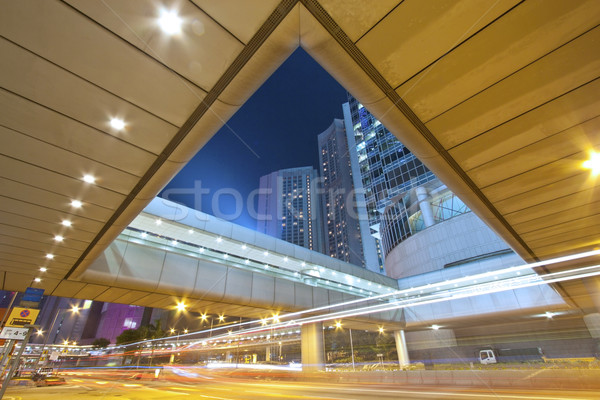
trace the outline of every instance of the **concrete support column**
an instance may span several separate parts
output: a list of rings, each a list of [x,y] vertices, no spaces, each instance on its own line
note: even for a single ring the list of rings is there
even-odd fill
[[[433,215],[433,211],[430,203],[428,199],[428,195],[427,190],[423,187],[416,187],[416,193],[419,204],[420,209],[422,213],[424,223],[426,227],[433,226],[435,223]]]
[[[303,324],[301,327],[301,349],[302,369],[309,372],[323,370],[325,365],[324,354],[323,329],[323,323],[317,323]]]
[[[394,331],[394,336],[398,357],[400,367],[403,368],[409,365],[410,363],[404,330]]]
[[[271,347],[270,345],[266,347],[265,360],[266,361],[271,361]]]

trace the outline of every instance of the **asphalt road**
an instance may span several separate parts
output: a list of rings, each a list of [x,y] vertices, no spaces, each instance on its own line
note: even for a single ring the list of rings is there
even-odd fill
[[[9,387],[3,400],[130,400],[211,399],[222,400],[255,399],[305,399],[326,400],[375,399],[379,400],[392,399],[433,399],[437,400],[448,399],[464,399],[475,400],[480,399],[511,400],[516,399],[539,400],[559,400],[566,399],[577,400],[600,399],[600,393],[588,391],[544,391],[468,389],[394,386],[386,385],[355,385],[306,382],[255,382],[215,378],[192,384],[165,382],[139,382],[124,380],[109,380],[68,378],[66,385],[50,387]]]

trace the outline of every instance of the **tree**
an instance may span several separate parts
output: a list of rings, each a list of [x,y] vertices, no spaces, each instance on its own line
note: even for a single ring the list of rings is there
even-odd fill
[[[122,332],[121,335],[117,336],[116,341],[117,345],[130,343],[138,341],[142,339],[141,334],[143,333],[142,331],[141,333],[139,329],[127,329]]]
[[[94,349],[105,348],[110,344],[110,340],[105,338],[97,338],[92,344],[92,345]]]

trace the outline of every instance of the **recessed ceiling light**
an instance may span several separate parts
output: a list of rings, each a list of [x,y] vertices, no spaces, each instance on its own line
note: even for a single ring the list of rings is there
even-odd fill
[[[156,219],[155,222],[156,225],[160,225],[162,224],[162,220],[160,219]]]
[[[44,256],[48,259],[53,259],[54,257],[54,255],[49,253]]]
[[[41,267],[38,269],[42,272],[46,272],[47,270],[47,268],[45,267]]]
[[[188,232],[189,234],[193,234],[194,232],[194,230],[193,229],[189,229]]]
[[[88,183],[94,183],[96,178],[94,176],[87,174],[83,176],[83,180]]]
[[[158,21],[160,28],[166,33],[170,35],[177,34],[181,32],[182,19],[179,17],[175,11],[162,10],[160,13],[160,17]]]
[[[440,328],[440,326],[439,325],[435,325],[435,324],[430,327],[434,330],[439,330]]]
[[[72,225],[71,221],[67,220],[64,220],[60,223],[64,226],[69,227]]]
[[[122,119],[116,118],[112,118],[110,121],[110,123],[111,127],[117,130],[121,130],[124,129],[125,125],[125,123]]]
[[[59,235],[56,235],[54,238],[54,240],[58,242],[62,242],[64,239],[64,237]]]
[[[241,248],[245,250],[246,248],[247,250],[247,245],[245,244],[243,244]]]
[[[587,169],[590,169],[593,176],[599,175],[600,173],[600,153],[591,151],[593,152],[590,153],[590,158],[583,163],[583,167]]]
[[[146,232],[142,232],[141,235],[142,238],[146,238],[147,237],[147,233]]]
[[[172,240],[171,244],[174,246],[177,246],[178,243],[177,240]]]
[[[36,277],[34,280],[36,282],[41,282],[41,279]]]
[[[264,251],[263,254],[264,256],[268,256],[269,255],[268,251]]]
[[[223,238],[219,237],[215,240],[220,243],[221,241],[222,243],[222,239]]]
[[[71,206],[75,208],[79,208],[82,207],[82,202],[78,200],[72,200],[71,202]]]

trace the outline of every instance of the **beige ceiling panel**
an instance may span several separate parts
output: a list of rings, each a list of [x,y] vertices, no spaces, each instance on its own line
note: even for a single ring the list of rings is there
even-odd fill
[[[117,207],[123,200],[125,196],[98,186],[85,183],[80,177],[74,178],[62,175],[52,171],[0,155],[0,185],[3,189],[3,194],[19,200],[28,201],[40,205],[67,211],[66,206],[71,209],[70,204],[71,200],[76,199],[82,201],[85,205],[80,209],[85,211],[88,206],[100,207],[104,209],[104,213],[112,214],[111,210]],[[72,214],[79,214],[74,210]],[[98,209],[96,213],[102,213]]]
[[[0,244],[0,253],[5,255],[7,259],[12,259],[16,261],[21,261],[31,263],[41,263],[45,258],[45,253],[41,251],[11,246],[8,246]],[[52,251],[55,256],[53,260],[67,264],[72,264],[76,259],[70,256],[68,251],[65,251],[60,255],[56,248]]]
[[[4,110],[0,117],[0,122],[5,127],[51,145],[82,156],[103,164],[110,165],[117,169],[126,171],[133,175],[140,176],[145,172],[155,159],[155,156],[150,153],[123,141],[79,123],[22,98],[0,90],[0,107]]]
[[[596,51],[600,38],[600,28],[596,28],[515,73],[484,91],[472,97],[427,123],[428,128],[433,132],[445,148],[453,147],[504,122],[556,98],[600,76],[600,53]]]
[[[184,167],[187,162],[197,154],[197,153],[213,136],[240,107],[227,105],[217,100],[216,100],[197,123],[193,126],[189,132],[173,152],[168,162],[173,167],[165,169],[169,170],[168,174],[172,176],[174,167],[177,171]],[[164,174],[159,174],[162,178],[165,179]],[[181,163],[181,165],[175,165],[175,163]],[[234,131],[233,135],[238,135]]]
[[[125,295],[129,292],[129,289],[125,289],[113,287],[110,287],[95,298],[94,300],[98,301],[111,302],[116,302],[116,299]]]
[[[43,289],[46,294],[52,293],[61,281],[60,279],[54,279],[46,278],[39,282],[35,282],[30,286],[37,288]]]
[[[96,184],[102,187],[127,195],[139,180],[134,175],[118,170],[54,146],[5,128],[0,126],[0,135],[2,139],[3,145],[0,151],[3,155],[11,156],[25,162],[75,178],[80,178],[87,173],[91,173],[97,177]]]
[[[94,300],[109,288],[106,286],[91,284],[86,284],[81,290],[74,295],[74,297],[82,299],[89,299]]]
[[[15,2],[5,2],[0,17],[0,35],[54,63],[159,117],[177,126],[181,126],[205,94],[202,90],[193,86],[169,69],[146,54],[99,25],[94,24],[85,16],[62,2],[52,1],[41,2],[26,0]]]
[[[465,100],[493,85],[596,25],[600,16],[600,10],[595,0],[572,2],[534,0],[523,2],[464,43],[403,85],[397,91],[423,121],[428,121]],[[409,53],[404,53],[389,62],[388,69],[394,68],[405,59],[410,60],[414,54],[420,54],[420,49],[436,48],[436,57],[443,55],[447,48],[437,47],[434,43],[439,40],[446,46],[456,44],[494,19],[514,5],[516,1],[495,2],[471,1],[456,2],[450,0],[453,9],[462,8],[468,18],[452,13],[455,20],[449,19],[448,15],[442,15],[443,21],[450,23],[450,29],[442,24],[433,24],[435,32],[422,41],[416,40]],[[437,7],[438,2],[417,2]],[[477,25],[471,30],[472,23]],[[465,29],[465,35],[459,31]]]
[[[23,239],[13,238],[4,235],[0,235],[0,247],[7,248],[21,249],[25,249],[30,251],[34,251],[36,255],[39,255],[40,248],[48,247],[49,243],[43,243],[26,240]],[[55,246],[52,251],[55,255],[65,256],[74,258],[78,258],[81,253],[81,251],[77,249],[68,248],[63,242],[60,246]]]
[[[246,101],[277,69],[300,44],[300,28],[298,23],[300,6],[296,5],[288,14],[243,66],[219,96],[219,99],[224,103],[229,105],[242,106]],[[226,122],[228,118],[221,117]]]
[[[553,135],[475,168],[469,171],[469,175],[479,187],[485,187],[535,168],[540,167],[555,160],[560,159],[579,153],[583,150],[588,151],[600,146],[600,117],[596,117],[572,128]]]
[[[25,263],[17,261],[13,261],[6,258],[7,257],[12,257],[12,254],[4,254],[0,259],[0,269],[3,270],[13,269],[17,271],[20,269],[21,272],[26,271],[33,273],[39,273],[39,264],[33,263]]]
[[[81,217],[85,217],[97,221],[103,221],[111,215],[110,210],[105,208],[85,203],[82,207],[78,208],[72,207],[65,197],[46,192],[35,188],[24,186],[26,189],[17,193],[6,191],[11,197],[0,196],[0,202],[2,208],[10,212],[17,213],[16,210],[21,207],[25,207],[29,210],[36,209],[40,213],[44,212],[47,215],[55,215],[49,220],[56,221],[58,215],[65,217],[75,215]],[[43,192],[44,197],[40,198],[34,198],[26,195],[27,192]],[[49,197],[55,197],[57,201],[44,201]],[[0,178],[1,182],[6,180]]]
[[[39,267],[44,266],[48,268],[47,274],[53,277],[62,277],[62,274],[69,269],[70,265],[59,262],[51,261],[53,262],[46,262],[50,260],[37,258],[33,259],[15,260],[16,257],[12,254],[1,254],[0,258],[2,265],[10,267],[20,268],[21,271],[26,271],[37,274],[40,274]]]
[[[30,274],[23,274],[12,272],[6,272],[4,278],[4,290],[24,292],[29,285],[33,281],[34,276]]]
[[[237,39],[246,44],[254,35],[275,9],[281,0],[261,0],[257,1],[237,0],[226,0],[217,2],[210,0],[192,0],[195,4],[227,30],[237,37]]]
[[[362,0],[320,0],[319,3],[325,10],[335,21],[349,38],[354,42],[370,30],[374,30],[379,28],[379,24],[387,24],[387,17],[384,21],[380,22],[391,11],[400,3],[405,3],[396,9],[404,7],[407,1],[395,0],[381,0],[369,2],[367,7],[365,7],[366,3]],[[378,47],[384,47],[385,43],[378,43]]]
[[[149,293],[147,292],[131,290],[128,290],[127,293],[115,299],[113,302],[124,304],[133,304],[137,302],[137,300],[138,300],[144,297]]]
[[[588,155],[584,151],[576,154],[560,159],[545,165],[523,173],[519,175],[491,185],[482,189],[483,193],[494,202],[504,199],[535,189],[546,186],[566,178],[577,175],[581,170],[581,165]],[[557,197],[554,193],[548,193],[549,199]]]
[[[73,216],[72,214],[47,208],[26,202],[16,200],[2,196],[0,196],[0,209],[7,212],[45,221],[50,222],[62,221],[63,220],[79,221],[79,227],[90,231],[94,231],[100,228],[103,223],[102,219],[92,215],[88,215],[87,217],[77,216]],[[56,231],[63,231],[66,229],[62,226]]]
[[[48,236],[48,242],[53,237],[55,233],[60,227],[60,221],[56,221],[55,224],[26,217],[7,213],[0,211],[0,217],[3,225],[7,225],[47,234]],[[94,233],[80,230],[72,227],[68,229],[71,235],[76,235],[79,240],[85,241],[92,240]]]
[[[589,187],[600,188],[600,180],[590,181],[588,171],[582,171],[579,173],[564,179],[560,179],[556,182],[549,185],[527,191],[521,194],[509,197],[504,200],[497,201],[494,203],[497,209],[504,214],[507,214],[521,210],[526,212],[527,208],[552,201],[552,200],[564,197],[583,190]]]
[[[551,244],[547,246],[535,248],[536,256],[543,259],[549,259],[561,256],[594,250],[598,248],[598,244],[597,235],[592,235],[591,237],[569,240],[560,241],[556,244]],[[587,295],[587,300],[589,300],[589,295]]]
[[[161,119],[77,76],[7,41],[0,39],[0,52],[7,56],[0,59],[0,86],[35,103],[42,104],[50,110],[42,110],[40,106],[28,106],[39,113],[35,120],[22,122],[38,127],[42,123],[50,124],[63,135],[67,132],[78,132],[78,136],[68,135],[79,147],[86,147],[81,142],[87,139],[92,139],[108,144],[120,142],[130,143],[139,148],[158,155],[178,128]],[[127,123],[123,131],[117,131],[110,126],[110,118],[121,118]],[[65,119],[57,122],[56,118],[66,116],[74,120]],[[126,160],[114,159],[113,162],[127,163]],[[49,115],[54,111],[63,115]]]
[[[555,221],[560,222],[577,219],[582,217],[600,212],[600,201],[595,201],[594,194],[599,190],[593,187],[588,189],[576,192],[572,194],[554,199],[550,201],[507,214],[505,216],[509,223],[519,231],[523,231],[530,223],[535,226],[545,223],[551,224]]]
[[[556,224],[543,228],[534,230],[524,233],[520,233],[521,237],[533,246],[537,246],[539,242],[546,239],[559,241],[561,237],[562,239],[566,238],[588,236],[594,234],[600,235],[600,224],[597,223],[600,221],[600,213],[583,218]]]
[[[13,226],[4,224],[0,224],[0,230],[3,236],[14,238],[16,240],[22,239],[42,244],[43,243],[47,245],[49,251],[54,244],[52,235],[47,233],[22,228],[18,226]],[[69,238],[65,241],[70,243],[66,246],[75,249],[83,246],[87,246],[87,242],[80,240],[81,239],[78,235],[76,240]]]
[[[177,0],[170,2],[168,8],[151,0],[137,0],[133,2],[117,0],[105,0],[101,2],[92,2],[85,0],[68,0],[72,5],[85,14],[160,62],[208,92],[244,46],[225,29],[188,1]],[[175,10],[183,20],[181,34],[169,35],[163,32],[159,24],[160,10]],[[246,8],[254,8],[249,4]]]
[[[574,233],[567,236],[559,234],[540,239],[529,241],[530,245],[537,254],[540,251],[546,254],[551,246],[555,250],[560,249],[565,252],[592,245],[598,245],[598,237],[600,234],[600,226],[596,224],[595,226],[589,227],[585,227],[581,229],[577,229]]]
[[[152,296],[156,296],[157,297],[150,302],[149,301],[149,306],[152,307],[167,309],[172,308],[176,304],[173,300],[172,296],[165,295],[159,294],[152,294]]]
[[[137,304],[141,304],[145,306],[150,307],[157,302],[162,301],[171,296],[166,296],[162,294],[152,293],[148,294],[148,292],[145,296],[137,300]]]
[[[16,262],[6,261],[0,259],[0,274],[9,273],[23,274],[27,274],[33,276],[29,281],[30,284],[34,282],[34,277],[40,276],[40,272],[35,269],[24,268],[23,265],[13,265],[15,264],[20,264]],[[55,276],[50,276],[51,279],[60,279],[60,277]]]
[[[56,234],[61,233],[66,238],[77,235],[77,240],[91,240],[90,238],[99,228],[100,224],[80,217],[73,217],[69,218],[73,225],[67,228],[61,225],[62,220],[50,221],[46,221],[22,215],[12,214],[0,211],[0,215],[3,223],[14,226],[47,233],[52,237]]]
[[[558,98],[528,112],[497,127],[471,139],[448,151],[460,164],[464,170],[468,171],[490,160],[504,155],[593,118],[600,114],[600,100],[596,94],[600,92],[600,79],[597,79]]]
[[[300,6],[300,44],[304,50],[349,92],[363,104],[369,104],[383,99],[385,96],[381,90],[370,78],[365,72],[316,19],[312,15],[306,8]]]
[[[393,88],[396,88],[473,35],[482,28],[516,4],[517,0],[503,0],[499,1],[489,0],[465,0],[461,1],[445,0],[433,1],[405,0],[358,41],[357,46]],[[414,87],[421,84],[423,77],[417,81],[409,83],[408,87],[401,88],[400,95],[411,95]],[[434,72],[445,71],[435,66],[432,75],[445,75]],[[425,79],[430,78],[426,73]],[[416,110],[421,111],[422,106]],[[364,3],[360,6],[364,9]]]
[[[72,298],[87,284],[83,283],[70,281],[62,280],[57,286],[51,294],[52,296],[67,297]]]

